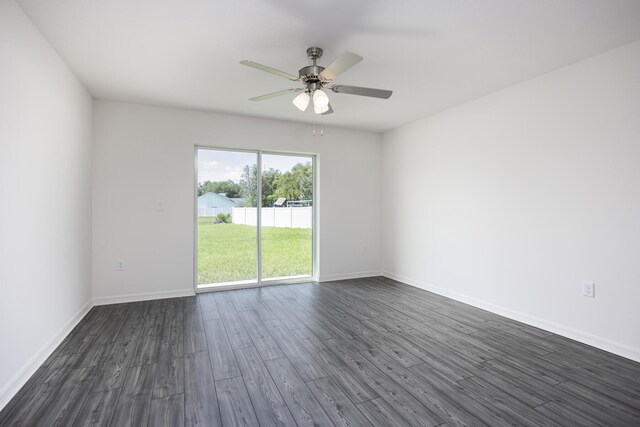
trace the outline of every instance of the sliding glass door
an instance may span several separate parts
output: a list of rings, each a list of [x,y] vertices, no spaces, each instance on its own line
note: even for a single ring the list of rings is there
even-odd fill
[[[262,249],[261,276],[263,280],[279,280],[309,278],[313,272],[313,157],[296,155],[266,154],[262,154],[262,182],[261,235]]]
[[[262,281],[279,282],[309,279],[314,278],[314,175],[315,165],[313,156],[206,148],[196,147],[196,243],[195,248],[196,268],[196,285],[198,289],[261,285]]]

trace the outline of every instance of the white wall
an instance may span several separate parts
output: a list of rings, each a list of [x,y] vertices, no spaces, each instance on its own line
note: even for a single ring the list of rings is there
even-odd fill
[[[91,292],[91,98],[34,26],[13,1],[0,1],[0,143],[0,344],[0,408],[6,403],[90,306]]]
[[[640,41],[385,133],[383,140],[384,214],[384,269],[388,275],[482,307],[526,321],[640,361]],[[596,298],[582,297],[582,281],[596,282]]]
[[[313,137],[309,125],[218,114],[105,101],[97,101],[94,105],[93,297],[100,303],[133,297],[137,294],[155,295],[184,294],[193,292],[194,192],[194,145],[252,149],[264,149],[318,154],[319,196],[320,279],[379,272],[380,254],[381,214],[375,208],[381,204],[381,136],[374,133],[336,128],[325,128],[324,137]],[[352,221],[345,211],[360,211],[362,206],[370,206],[369,214]],[[154,212],[155,200],[164,200],[165,212]],[[116,271],[115,266],[118,258],[125,260],[125,271]],[[363,256],[361,247],[367,245],[367,253]]]

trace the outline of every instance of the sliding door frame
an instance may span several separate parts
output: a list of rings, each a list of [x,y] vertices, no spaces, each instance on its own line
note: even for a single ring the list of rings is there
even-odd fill
[[[313,153],[266,150],[260,150],[194,145],[194,207],[193,232],[194,240],[193,255],[194,291],[197,293],[259,287],[283,284],[300,283],[319,280],[319,263],[318,220],[317,167],[317,154]],[[198,197],[197,193],[198,183],[198,153],[199,149],[208,150],[251,153],[256,154],[257,176],[257,194],[256,209],[257,219],[256,224],[257,274],[255,283],[237,284],[203,287],[198,287]],[[264,155],[279,155],[307,157],[311,159],[312,167],[312,272],[310,277],[278,280],[274,279],[263,280],[262,275],[262,174],[262,157]]]

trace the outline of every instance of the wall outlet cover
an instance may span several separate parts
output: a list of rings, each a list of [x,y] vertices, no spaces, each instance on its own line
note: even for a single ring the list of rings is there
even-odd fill
[[[595,284],[591,282],[583,282],[583,294],[585,297],[589,297],[594,298],[595,296]]]

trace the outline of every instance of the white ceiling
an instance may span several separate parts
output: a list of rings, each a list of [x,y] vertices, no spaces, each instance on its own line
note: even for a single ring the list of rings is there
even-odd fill
[[[259,102],[249,102],[248,98],[292,87],[298,84],[238,64],[246,58],[297,75],[297,70],[308,64],[305,49],[317,45],[326,51],[319,64],[326,65],[346,49],[361,55],[365,60],[337,78],[336,83],[394,90],[389,101],[329,92],[335,113],[321,118],[322,123],[378,131],[384,131],[640,38],[640,0],[397,0],[393,1],[317,0],[17,0],[23,9],[95,97],[298,121],[311,122],[316,117],[309,111],[302,113],[291,104],[294,94]]]

